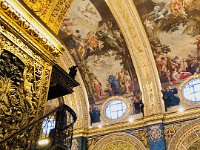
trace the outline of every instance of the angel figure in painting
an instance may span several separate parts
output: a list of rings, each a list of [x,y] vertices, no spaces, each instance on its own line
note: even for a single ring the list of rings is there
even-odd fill
[[[196,38],[197,41],[192,44],[196,44],[197,52],[197,57],[200,57],[200,35],[197,35]]]
[[[103,43],[105,43],[103,41],[99,40],[95,33],[93,32],[89,32],[87,35],[87,45],[90,51],[93,52],[100,50],[104,47]]]
[[[83,40],[80,36],[77,40],[76,38],[76,43],[78,44],[78,48],[77,51],[79,55],[81,61],[82,60],[85,58],[86,52],[85,44],[84,39]]]
[[[149,16],[154,15],[155,18],[154,21],[158,21],[165,18],[166,20],[170,15],[171,13],[169,9],[168,10],[166,6],[166,8],[162,8],[159,6],[155,6],[153,11],[149,14]]]
[[[100,99],[102,95],[102,85],[100,81],[95,77],[94,81],[93,82],[93,87],[97,96],[97,98],[99,98]]]
[[[185,18],[187,17],[187,15],[185,11],[185,9],[182,2],[179,1],[181,0],[173,0],[169,5],[171,9],[172,14],[176,17],[175,18],[179,16]]]

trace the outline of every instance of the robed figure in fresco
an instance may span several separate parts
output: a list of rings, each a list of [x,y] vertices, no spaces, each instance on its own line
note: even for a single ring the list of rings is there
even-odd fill
[[[169,108],[180,104],[180,98],[177,96],[176,95],[178,92],[177,88],[166,88],[165,92],[164,90],[163,93],[163,98],[165,106],[165,107],[166,112],[168,107]]]

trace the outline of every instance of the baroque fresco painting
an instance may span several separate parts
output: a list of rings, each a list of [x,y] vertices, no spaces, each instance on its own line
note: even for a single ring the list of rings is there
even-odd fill
[[[178,92],[182,92],[177,90],[177,86],[187,78],[195,74],[200,74],[200,0],[134,0],[135,4],[148,36],[155,60],[159,75],[162,86],[163,98],[165,105],[166,110],[170,107],[175,106],[180,104],[180,99],[177,95]]]
[[[88,97],[90,106],[90,112],[92,123],[101,121],[100,116],[100,109],[102,105],[109,97],[116,96],[122,96],[128,99],[132,100],[133,106],[137,106],[133,108],[133,113],[140,113],[139,108],[140,110],[141,96],[138,80],[125,42],[121,32],[117,24],[108,7],[104,1],[94,0],[74,0],[69,10],[66,14],[59,32],[59,35],[72,55],[80,71],[84,81],[88,93]]]

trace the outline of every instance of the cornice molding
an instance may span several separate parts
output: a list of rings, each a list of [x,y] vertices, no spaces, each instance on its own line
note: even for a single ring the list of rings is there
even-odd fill
[[[197,109],[186,110],[185,112],[179,113],[178,112],[167,114],[168,113],[161,115],[156,115],[145,117],[141,119],[136,120],[133,122],[123,122],[116,124],[110,125],[106,125],[101,128],[91,128],[87,130],[79,129],[75,129],[74,134],[75,137],[82,136],[86,136],[90,137],[93,136],[106,134],[111,133],[128,130],[134,130],[139,128],[143,128],[150,125],[162,123],[167,124],[169,124],[177,122],[182,122],[190,120],[193,120],[197,118],[200,118],[200,107],[199,109],[195,108]]]
[[[53,61],[56,57],[60,56],[63,51],[63,48],[61,44],[56,38],[56,37],[51,34],[42,24],[37,21],[37,19],[32,16],[18,1],[14,0],[0,0],[0,10],[1,14],[0,18],[1,22],[4,22],[10,29],[14,31],[22,37],[27,43],[33,47],[38,46],[40,47],[40,52],[38,49],[37,52],[40,53],[46,56],[49,60]]]
[[[61,25],[64,18],[64,16],[71,5],[71,2],[72,4],[73,0],[34,0],[36,1],[30,0],[20,0],[31,9],[53,32],[57,34],[59,32],[60,26]]]

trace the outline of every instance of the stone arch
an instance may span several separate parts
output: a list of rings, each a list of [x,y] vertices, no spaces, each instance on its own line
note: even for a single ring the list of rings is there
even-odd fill
[[[107,136],[106,136],[96,143],[90,150],[116,150],[114,149],[123,150],[126,146],[126,150],[144,150],[146,149],[142,142],[135,137],[129,134],[125,133],[113,133],[115,134],[111,134]]]
[[[133,1],[127,0],[105,0],[113,15],[116,20],[119,27],[120,28],[123,35],[126,43],[128,47],[131,58],[136,71],[136,72],[139,82],[142,94],[142,98],[144,105],[144,115],[146,116],[150,116],[155,114],[159,114],[164,112],[164,104],[162,98],[161,89],[161,85],[156,66],[155,62],[148,38],[145,31],[138,13]]]
[[[86,89],[85,91],[85,86],[81,75],[78,70],[77,74],[76,79],[80,85],[80,86],[73,89],[74,91],[73,93],[68,95],[64,96],[64,100],[66,104],[70,106],[76,113],[78,117],[74,127],[76,129],[83,129],[88,128],[90,124],[89,115],[89,104],[87,100],[88,99]],[[75,61],[73,59],[68,50],[64,47],[65,49],[65,51],[62,56],[57,59],[57,63],[67,72],[69,72],[69,68],[72,66],[76,65]]]
[[[186,150],[194,143],[198,140],[200,139],[200,119],[195,119],[197,120],[194,120],[188,123],[179,129],[176,134],[175,134],[171,140],[171,141],[168,146],[168,150]]]

